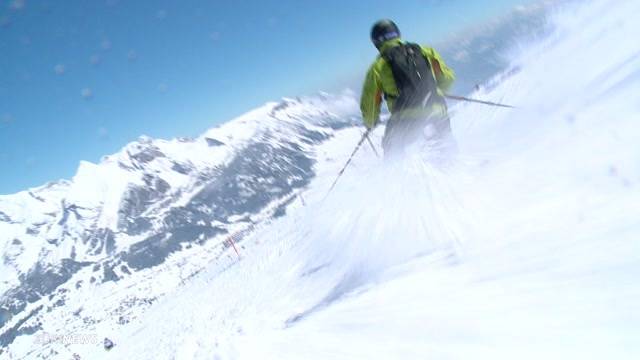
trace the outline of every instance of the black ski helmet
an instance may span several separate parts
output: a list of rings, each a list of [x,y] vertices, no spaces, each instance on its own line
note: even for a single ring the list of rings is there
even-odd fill
[[[371,33],[371,39],[374,45],[378,48],[386,41],[400,37],[400,31],[396,24],[392,21],[388,19],[384,19],[375,23],[372,28]]]

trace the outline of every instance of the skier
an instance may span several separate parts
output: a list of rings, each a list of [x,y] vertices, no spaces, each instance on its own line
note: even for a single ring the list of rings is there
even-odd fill
[[[403,41],[397,26],[392,20],[380,20],[373,25],[370,38],[380,54],[368,70],[365,80],[361,100],[361,109],[365,126],[371,130],[378,124],[382,99],[385,99],[391,115],[386,127],[383,139],[383,146],[386,158],[394,154],[402,154],[407,146],[423,138],[427,143],[442,150],[455,148],[455,143],[452,137],[450,123],[444,98],[445,92],[451,87],[456,75],[444,62],[440,56],[434,49]]]

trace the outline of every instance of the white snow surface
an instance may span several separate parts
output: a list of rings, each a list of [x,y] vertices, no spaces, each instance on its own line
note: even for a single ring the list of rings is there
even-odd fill
[[[393,164],[382,164],[364,146],[333,193],[324,201],[325,192],[360,134],[352,129],[342,132],[326,146],[326,158],[340,161],[320,161],[316,180],[304,195],[306,206],[296,203],[294,212],[255,233],[247,242],[240,261],[227,268],[211,267],[112,336],[117,346],[108,353],[96,346],[87,354],[90,359],[257,359],[635,359],[640,358],[640,238],[640,125],[640,45],[632,40],[640,35],[640,3],[636,1],[585,1],[554,12],[555,31],[547,38],[523,46],[513,57],[515,73],[488,91],[476,93],[474,97],[516,104],[519,108],[511,110],[458,103],[452,120],[461,151],[453,166],[436,169],[419,154]]]
[[[569,359],[640,359],[640,199],[640,44],[631,40],[640,36],[640,2],[632,1],[585,1],[557,9],[550,18],[556,28],[549,37],[522,45],[512,55],[512,74],[471,96],[517,105],[516,110],[461,103],[452,107],[452,121],[460,152],[451,165],[436,168],[429,160],[429,154],[417,153],[392,163],[380,161],[365,144],[328,198],[326,192],[361,134],[355,127],[340,131],[318,150],[317,176],[302,197],[289,206],[287,215],[259,228],[242,243],[241,258],[212,263],[178,288],[167,287],[167,293],[133,321],[121,326],[108,321],[88,325],[84,333],[110,337],[116,345],[108,352],[99,344],[71,344],[57,357],[66,359],[75,352],[85,359]],[[207,137],[223,141],[251,136],[241,120],[207,133],[193,145]],[[334,114],[352,114],[355,102],[346,99]],[[95,299],[106,298],[112,289],[102,288]],[[20,338],[14,346],[28,348],[33,345]],[[383,129],[378,129],[372,138],[378,145]],[[163,144],[163,152],[171,152],[171,143]],[[269,106],[248,117],[262,116]]]

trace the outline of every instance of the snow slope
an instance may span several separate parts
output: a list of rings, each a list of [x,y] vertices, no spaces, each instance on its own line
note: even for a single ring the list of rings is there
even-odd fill
[[[117,345],[110,353],[94,347],[87,358],[184,359],[359,359],[420,358],[453,359],[480,358],[635,359],[640,356],[640,288],[636,282],[640,272],[640,161],[639,138],[640,46],[631,39],[640,35],[639,2],[594,0],[557,9],[551,17],[556,29],[545,39],[521,46],[525,50],[513,54],[511,75],[474,96],[518,105],[518,109],[508,110],[465,104],[455,106],[453,120],[461,151],[455,165],[436,169],[419,154],[398,163],[381,165],[365,147],[334,192],[324,201],[324,194],[340,164],[318,162],[322,165],[296,211],[249,236],[242,260],[228,268],[212,266],[114,336]],[[348,129],[327,144],[328,153],[347,154],[359,135]]]
[[[1,356],[69,359],[75,352],[83,359],[635,359],[640,356],[640,46],[631,40],[640,35],[640,3],[634,1],[591,0],[562,6],[551,13],[552,33],[510,54],[510,68],[471,96],[518,105],[516,110],[452,103],[454,133],[461,151],[452,163],[437,167],[431,160],[433,154],[421,151],[394,163],[382,163],[365,144],[333,192],[325,194],[361,134],[350,117],[358,111],[353,94],[272,104],[213,132],[200,139],[209,146],[204,137],[226,143],[215,163],[234,175],[228,183],[242,183],[247,174],[236,170],[251,168],[256,181],[223,199],[233,206],[235,195],[278,191],[272,187],[257,187],[263,178],[285,178],[292,158],[283,146],[287,139],[294,139],[313,164],[299,175],[306,180],[246,213],[225,214],[225,235],[247,228],[241,241],[241,260],[222,244],[224,237],[214,236],[205,243],[173,252],[162,264],[136,269],[127,255],[117,265],[130,265],[129,277],[116,267],[118,279],[63,292],[66,304],[40,315],[40,329],[16,337]],[[182,177],[157,161],[145,162],[140,171],[154,173],[185,196],[158,196],[149,209],[123,218],[134,219],[144,213],[153,225],[156,219],[173,219],[162,214],[183,204],[195,214],[213,185],[197,182],[198,175]],[[229,165],[240,154],[227,136],[255,139],[255,133],[244,135],[249,119],[276,118],[286,123],[267,121],[265,128],[284,135],[262,139],[281,152],[257,149],[242,168]],[[166,157],[185,161],[204,150],[153,141]],[[0,209],[12,220],[20,217],[18,209],[5,204],[32,201],[29,193],[1,200]],[[62,200],[72,183],[58,183],[45,204]],[[72,334],[90,337],[87,345],[77,339],[53,339],[41,345],[42,334],[56,336]],[[264,177],[260,171],[265,160],[286,168],[274,176]],[[143,240],[122,235],[115,246],[125,251]],[[77,271],[69,282],[95,275],[90,266]],[[90,219],[110,228],[114,217],[102,215]],[[106,336],[117,344],[110,352],[103,349],[100,342]],[[24,309],[49,305],[44,298]],[[134,150],[119,153],[127,164]],[[372,138],[379,144],[383,129],[378,129]],[[128,175],[141,163],[130,163]],[[110,197],[94,199],[104,205]],[[164,227],[151,227],[159,235]],[[11,326],[22,313],[9,320]]]
[[[288,206],[313,178],[318,148],[338,131],[355,125],[355,102],[353,94],[346,92],[337,96],[323,94],[307,98],[285,99],[278,103],[271,103],[193,139],[156,140],[144,137],[124,147],[119,153],[103,158],[99,164],[82,162],[74,178],[0,198],[0,249],[2,256],[0,269],[0,356],[4,353],[51,357],[60,351],[35,343],[46,334],[71,334],[103,322],[118,326],[128,323],[165,294],[174,290],[208,264],[227,257],[231,237],[238,243],[249,233],[269,220],[286,215]]]

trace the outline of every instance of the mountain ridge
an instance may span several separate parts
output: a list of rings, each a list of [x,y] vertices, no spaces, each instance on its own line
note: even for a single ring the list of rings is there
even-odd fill
[[[82,161],[73,179],[53,182],[12,195],[0,197],[0,233],[5,234],[0,242],[3,258],[3,289],[0,296],[0,347],[9,346],[17,336],[38,330],[44,311],[54,311],[56,302],[63,304],[72,292],[84,286],[116,282],[161,265],[177,253],[199,246],[219,255],[227,247],[220,238],[245,233],[265,219],[283,214],[293,194],[303,188],[313,176],[316,148],[340,130],[357,124],[357,108],[354,93],[347,91],[337,96],[325,94],[270,103],[206,132],[194,139],[157,140],[144,136],[126,145],[117,153],[103,157],[99,164]]]

